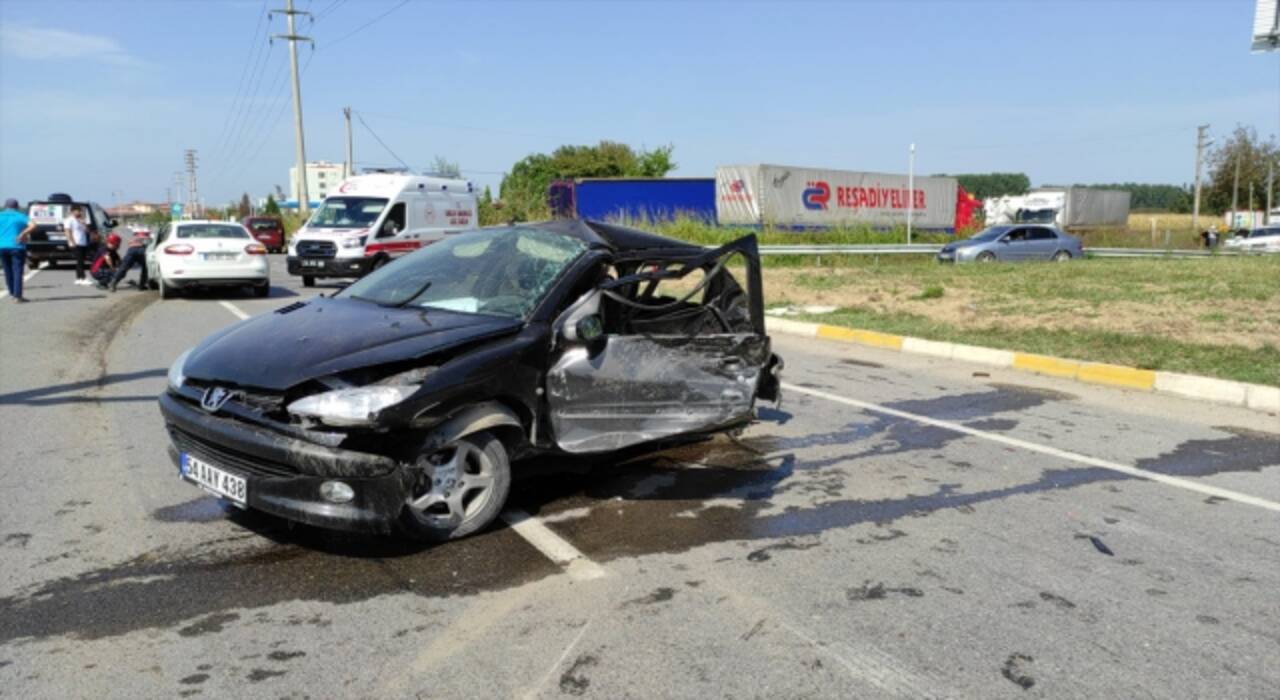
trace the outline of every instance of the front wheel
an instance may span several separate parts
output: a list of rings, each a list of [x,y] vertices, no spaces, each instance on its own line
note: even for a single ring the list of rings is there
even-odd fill
[[[1055,262],[1066,262],[1072,260],[1072,256],[1069,251],[1062,250],[1055,253],[1052,259]]]
[[[309,288],[315,286],[315,276],[308,276],[304,275],[302,278],[303,286]]]
[[[416,466],[421,469],[411,486],[400,519],[401,529],[411,538],[436,542],[456,539],[475,533],[490,524],[498,515],[505,504],[510,489],[511,475],[508,453],[501,441],[491,433],[479,432],[460,438],[441,449],[419,457]]]
[[[28,264],[33,271],[39,269],[42,261],[40,259],[28,257]]]
[[[985,251],[976,256],[976,261],[984,263],[994,262],[996,258],[995,254],[989,251]]]

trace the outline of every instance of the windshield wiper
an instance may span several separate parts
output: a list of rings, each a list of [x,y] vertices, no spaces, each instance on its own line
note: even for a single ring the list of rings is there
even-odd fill
[[[394,308],[402,308],[423,294],[431,286],[433,282],[432,280],[428,280],[411,295],[401,302],[394,304],[383,304],[384,306],[388,306]]]

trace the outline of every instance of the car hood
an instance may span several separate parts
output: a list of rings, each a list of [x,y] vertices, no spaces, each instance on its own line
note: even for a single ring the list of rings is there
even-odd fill
[[[368,366],[416,358],[463,344],[511,333],[523,326],[518,319],[434,310],[385,308],[357,300],[323,298],[292,305],[237,323],[205,339],[191,351],[182,371],[189,378],[281,391],[307,380]]]
[[[943,249],[945,251],[953,251],[958,249],[984,245],[992,242],[985,240],[967,239],[946,244]]]

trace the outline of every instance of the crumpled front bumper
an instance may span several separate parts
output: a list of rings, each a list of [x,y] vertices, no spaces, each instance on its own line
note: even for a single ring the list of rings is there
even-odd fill
[[[170,455],[179,467],[182,453],[189,453],[212,465],[248,480],[247,507],[281,517],[325,528],[351,531],[389,533],[404,505],[408,488],[405,475],[394,460],[383,456],[323,446],[279,434],[236,420],[212,415],[166,392],[159,397],[160,408],[171,440]],[[356,497],[344,505],[326,502],[320,496],[321,483],[337,479],[351,486]]]

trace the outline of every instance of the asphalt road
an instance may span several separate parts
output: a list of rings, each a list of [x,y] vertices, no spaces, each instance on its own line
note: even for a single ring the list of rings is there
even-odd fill
[[[532,518],[441,547],[336,535],[228,510],[175,476],[155,401],[172,358],[216,328],[326,289],[302,290],[277,261],[271,299],[218,293],[162,302],[151,292],[104,293],[71,285],[71,271],[42,270],[28,281],[29,305],[0,299],[0,698],[298,697],[1279,697],[1280,686],[1280,417],[812,340],[774,339],[786,362],[786,400],[741,437],[632,458],[528,465],[516,479],[511,513]]]

